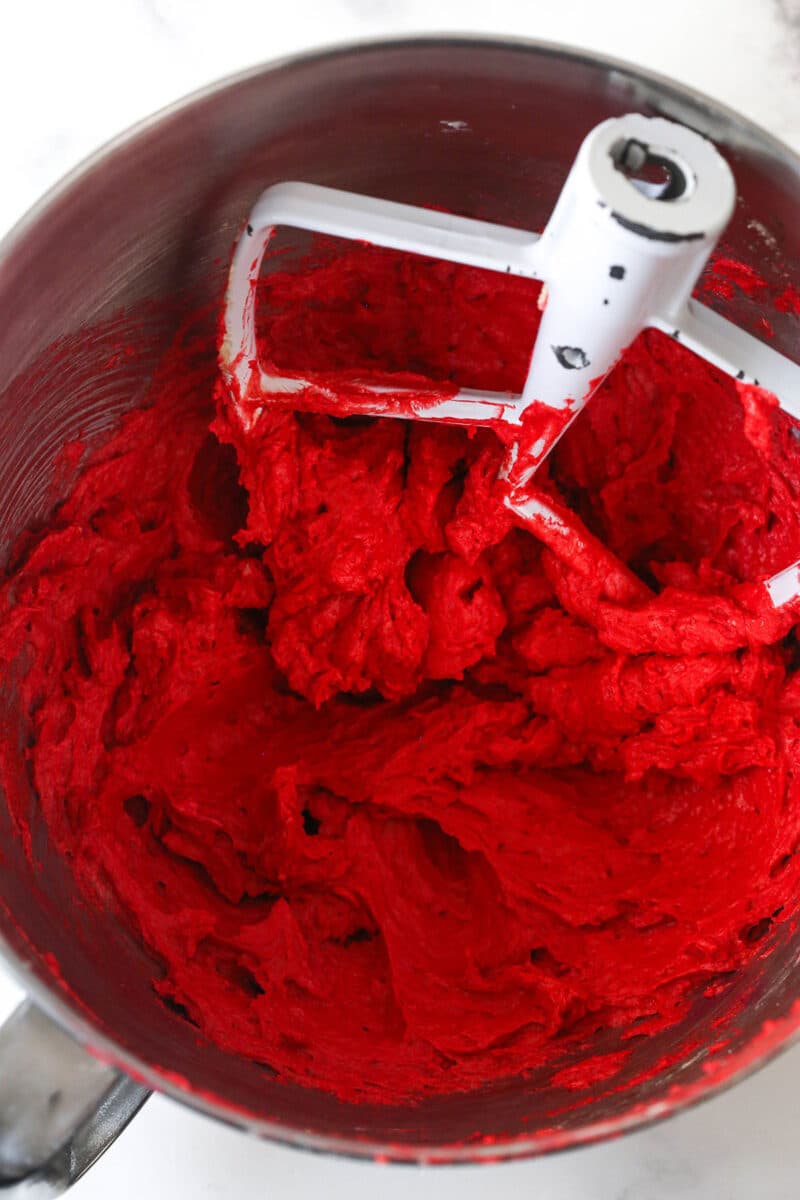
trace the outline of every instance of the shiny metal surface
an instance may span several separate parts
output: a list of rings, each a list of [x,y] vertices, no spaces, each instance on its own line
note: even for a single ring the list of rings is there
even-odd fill
[[[147,1099],[149,1092],[124,1074],[92,1057],[68,1034],[35,1006],[27,1002],[0,1028],[0,1197],[40,1199],[60,1195],[98,1159]]]
[[[283,62],[225,82],[150,120],[85,164],[30,213],[0,246],[0,555],[7,556],[19,531],[42,520],[53,506],[53,465],[64,441],[80,434],[90,446],[102,441],[121,414],[138,403],[184,305],[219,304],[230,250],[240,222],[260,191],[277,180],[297,178],[406,202],[442,206],[477,218],[531,229],[542,228],[585,131],[607,117],[633,110],[680,119],[716,141],[737,175],[739,198],[725,249],[760,272],[774,290],[800,280],[800,161],[768,135],[700,96],[620,64],[534,44],[445,39],[362,45]],[[773,951],[712,997],[701,997],[685,1026],[637,1042],[614,1091],[601,1085],[580,1095],[550,1086],[548,1073],[406,1108],[346,1105],[331,1095],[282,1083],[264,1065],[226,1056],[158,1000],[149,983],[158,969],[109,912],[87,911],[65,866],[52,851],[31,790],[29,807],[36,855],[27,856],[4,804],[0,803],[0,935],[7,957],[37,1002],[71,1033],[150,1085],[252,1132],[312,1148],[421,1161],[461,1161],[535,1154],[617,1134],[703,1098],[758,1064],[796,1033],[792,1005],[800,998],[799,945],[787,930]],[[25,744],[27,719],[14,704],[13,671],[0,683],[0,716]],[[742,296],[715,299],[715,308],[754,330],[760,313],[759,302]],[[797,358],[796,325],[790,314],[774,314],[775,347]],[[587,1034],[585,1054],[615,1049],[613,1034]],[[133,352],[111,367],[109,351],[123,339]],[[147,301],[178,297],[171,310],[147,308]],[[777,1033],[768,1041],[760,1036],[767,1021]],[[465,124],[457,134],[447,125],[456,117]],[[723,1059],[731,1071],[705,1069]]]

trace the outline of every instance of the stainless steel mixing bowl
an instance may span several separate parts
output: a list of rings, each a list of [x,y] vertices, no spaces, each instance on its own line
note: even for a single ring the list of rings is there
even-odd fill
[[[300,179],[457,211],[526,228],[542,228],[574,154],[588,129],[606,117],[634,110],[684,121],[715,140],[734,168],[740,199],[725,246],[777,289],[800,280],[800,160],[768,134],[709,100],[626,65],[547,45],[448,38],[345,47],[272,64],[215,85],[143,123],[81,166],[26,216],[0,246],[0,547],[5,558],[20,531],[43,520],[55,502],[53,470],[64,442],[77,436],[97,445],[140,398],[184,304],[219,300],[230,247],[256,194],[272,181]],[[772,948],[712,996],[701,997],[681,1028],[632,1042],[628,1065],[613,1082],[576,1093],[552,1087],[547,1073],[408,1107],[345,1104],[329,1094],[284,1083],[258,1063],[227,1056],[158,1000],[150,984],[154,966],[112,913],[86,910],[67,869],[51,849],[30,790],[33,855],[28,857],[0,802],[0,932],[4,957],[25,984],[34,1002],[0,1033],[0,1187],[35,1178],[43,1193],[56,1192],[85,1168],[129,1118],[152,1087],[256,1134],[312,1148],[398,1160],[471,1161],[533,1155],[621,1133],[709,1095],[760,1063],[795,1036],[800,982],[797,936],[786,924]],[[27,717],[16,704],[12,669],[0,681],[3,728],[26,738]],[[797,318],[773,313],[777,348],[797,357]],[[716,300],[721,310],[753,329],[758,315],[754,300]],[[602,1031],[587,1037],[586,1054],[613,1048],[616,1036]],[[172,319],[146,302],[175,296]],[[72,480],[62,461],[57,476],[62,495]],[[134,354],[111,355],[123,334]],[[86,1045],[111,1065],[101,1066],[84,1052]]]

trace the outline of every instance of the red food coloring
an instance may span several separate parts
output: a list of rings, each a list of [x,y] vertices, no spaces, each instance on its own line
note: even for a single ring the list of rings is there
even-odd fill
[[[223,1050],[265,1063],[284,1080],[328,1090],[352,1102],[417,1100],[552,1066],[557,1084],[575,1092],[618,1074],[643,1036],[683,1021],[697,996],[731,978],[797,915],[800,826],[800,689],[788,642],[795,615],[771,609],[753,583],[800,556],[800,455],[778,408],[754,388],[740,388],[659,332],[642,334],[563,438],[535,481],[554,510],[578,514],[582,538],[542,544],[499,503],[495,479],[506,450],[495,432],[393,420],[345,421],[346,403],[329,416],[268,408],[247,433],[216,387],[216,346],[183,332],[165,357],[146,402],[88,462],[50,526],[29,544],[0,589],[0,662],[24,661],[18,700],[33,729],[28,746],[7,731],[0,742],[0,775],[12,782],[24,755],[53,842],[68,859],[86,901],[115,910],[163,967],[157,993],[180,1021],[190,1020]],[[270,275],[261,337],[276,362],[327,373],[330,386],[390,370],[453,385],[519,390],[538,318],[534,287],[509,277],[358,247],[322,258],[316,271]],[[763,292],[749,270],[718,259],[714,286]],[[625,1039],[625,1051],[598,1055],[591,1047],[608,1030]],[[7,787],[17,824],[25,828],[27,803]]]

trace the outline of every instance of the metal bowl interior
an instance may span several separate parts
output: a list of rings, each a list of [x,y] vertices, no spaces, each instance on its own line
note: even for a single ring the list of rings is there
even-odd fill
[[[361,45],[282,62],[222,83],[144,123],[86,163],[25,218],[0,247],[0,550],[3,561],[21,530],[41,522],[73,480],[62,470],[54,492],[54,467],[63,442],[79,435],[92,446],[103,441],[123,413],[138,403],[185,304],[218,303],[229,253],[241,221],[261,188],[282,179],[303,179],[533,229],[543,226],[582,137],[599,120],[633,110],[676,118],[713,137],[733,166],[740,198],[724,249],[759,272],[774,292],[800,280],[800,161],[768,135],[702,97],[623,65],[537,44],[440,39]],[[749,1070],[792,1037],[800,985],[798,939],[788,925],[740,977],[726,982],[715,997],[699,997],[690,1018],[674,1030],[634,1042],[626,1068],[615,1079],[578,1093],[551,1087],[548,1073],[408,1107],[344,1104],[329,1094],[284,1084],[259,1064],[226,1056],[159,1002],[150,985],[154,966],[112,913],[88,911],[78,897],[66,865],[52,852],[20,760],[20,782],[29,787],[33,853],[29,858],[0,804],[0,931],[6,954],[38,1001],[82,1040],[159,1089],[257,1133],[318,1149],[406,1160],[457,1161],[530,1155],[612,1135],[685,1106]],[[27,737],[27,716],[15,707],[13,673],[2,681],[0,704],[5,727]],[[759,306],[742,294],[714,305],[757,332]],[[776,312],[774,346],[797,358],[796,318]],[[615,1048],[617,1035],[599,1030],[581,1051],[587,1055]],[[110,354],[123,336],[136,353],[109,366]]]

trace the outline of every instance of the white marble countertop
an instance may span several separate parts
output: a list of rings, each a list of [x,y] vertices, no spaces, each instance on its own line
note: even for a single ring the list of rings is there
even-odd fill
[[[800,151],[800,0],[674,0],[658,7],[633,0],[291,0],[287,4],[258,0],[40,0],[37,5],[5,1],[0,7],[0,140],[5,167],[0,188],[0,235],[53,182],[101,143],[145,115],[221,75],[288,52],[352,38],[441,31],[505,33],[573,44],[639,63],[694,86],[748,115]],[[164,1197],[174,1200],[326,1197],[359,1200],[380,1192],[384,1200],[405,1197],[411,1187],[419,1199],[531,1196],[544,1200],[791,1200],[800,1196],[800,1050],[799,1046],[735,1089],[687,1114],[616,1142],[525,1164],[421,1170],[353,1163],[258,1143],[160,1097],[151,1100],[126,1133],[74,1190],[76,1200]],[[19,991],[0,971],[0,1018],[14,1006]]]

